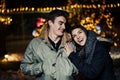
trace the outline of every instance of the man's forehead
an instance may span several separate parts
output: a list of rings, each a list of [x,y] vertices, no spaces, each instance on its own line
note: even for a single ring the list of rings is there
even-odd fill
[[[66,19],[62,16],[58,16],[60,17],[56,17],[55,20],[56,21],[64,23],[66,22]]]

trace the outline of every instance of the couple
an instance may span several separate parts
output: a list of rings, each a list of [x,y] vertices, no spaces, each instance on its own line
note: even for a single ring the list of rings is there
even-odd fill
[[[80,25],[73,26],[70,30],[70,31],[71,37],[68,33],[65,32],[69,14],[65,11],[61,10],[53,10],[48,14],[47,23],[45,23],[44,28],[41,33],[40,37],[35,38],[32,40],[31,41],[26,49],[25,53],[21,62],[20,67],[21,71],[25,74],[36,76],[36,80],[77,80],[76,75],[80,74],[80,79],[78,80],[83,80],[82,77],[85,80],[115,80],[113,77],[114,75],[112,71],[112,61],[110,57],[109,53],[102,44],[102,42],[97,40],[96,37],[95,33],[91,32],[93,31],[88,31],[83,27]],[[72,42],[65,43],[68,41],[69,41],[72,36]],[[75,78],[74,76],[75,74]]]

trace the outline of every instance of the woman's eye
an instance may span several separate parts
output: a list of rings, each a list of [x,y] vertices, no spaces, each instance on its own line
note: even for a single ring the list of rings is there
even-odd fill
[[[75,36],[77,35],[72,35],[73,38],[77,37]]]
[[[78,31],[78,34],[83,33],[80,31]]]
[[[76,36],[72,35],[73,38]]]

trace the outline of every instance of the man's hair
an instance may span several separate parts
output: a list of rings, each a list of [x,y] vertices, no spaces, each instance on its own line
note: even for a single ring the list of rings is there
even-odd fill
[[[48,20],[52,20],[50,21],[54,22],[55,18],[60,16],[64,16],[66,19],[67,21],[69,14],[69,13],[63,10],[61,10],[57,9],[52,11],[48,14],[47,19]]]

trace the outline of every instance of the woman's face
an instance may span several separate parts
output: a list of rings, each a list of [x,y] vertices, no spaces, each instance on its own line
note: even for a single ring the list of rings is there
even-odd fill
[[[72,36],[75,42],[81,46],[84,46],[86,42],[87,38],[87,36],[85,32],[80,28],[74,28],[76,29],[72,30]]]

